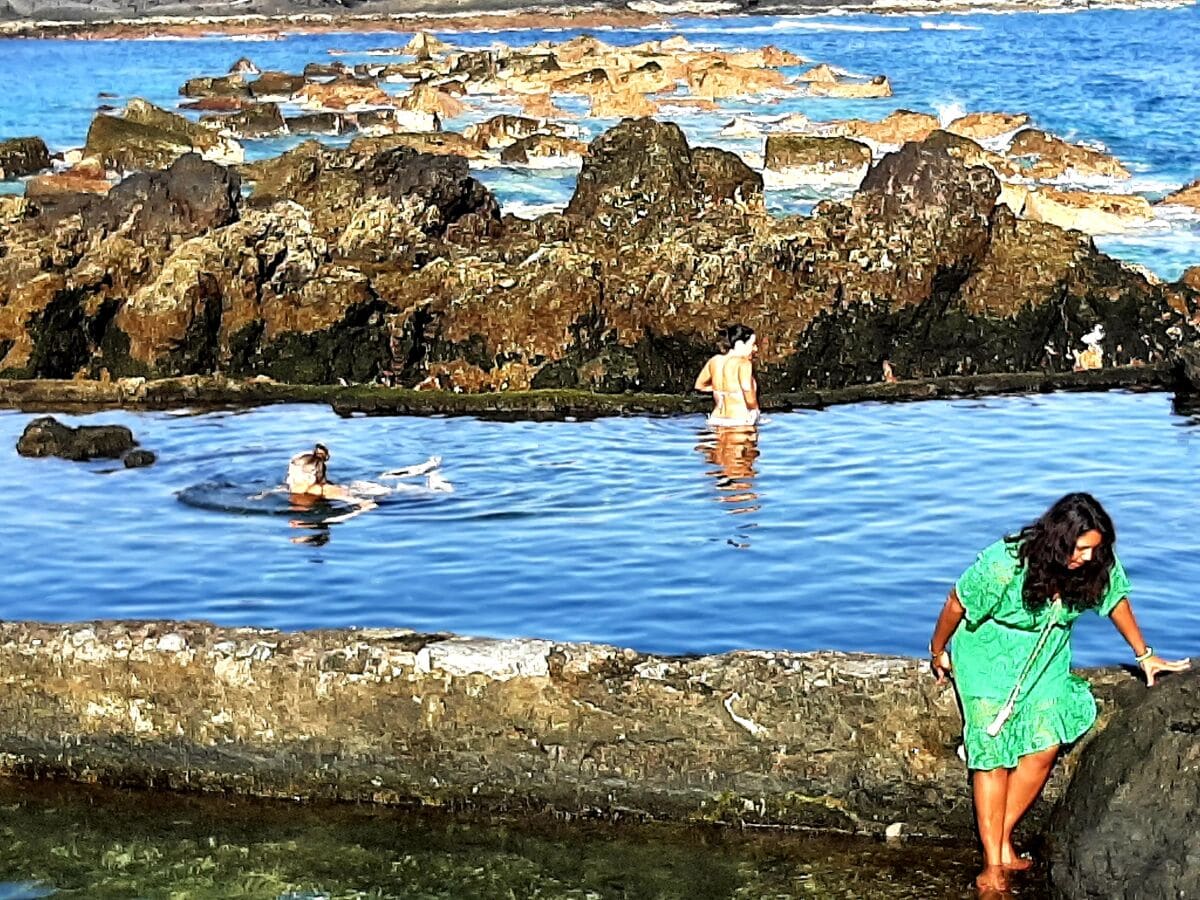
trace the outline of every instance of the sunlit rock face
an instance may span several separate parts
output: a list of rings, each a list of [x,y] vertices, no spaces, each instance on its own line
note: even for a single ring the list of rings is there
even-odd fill
[[[761,176],[728,151],[691,147],[678,126],[649,119],[627,119],[583,147],[515,117],[481,126],[472,136],[435,133],[359,137],[345,150],[305,144],[277,158],[229,169],[189,153],[163,170],[129,176],[105,197],[68,193],[6,201],[0,232],[9,251],[0,261],[0,373],[40,377],[224,374],[236,377],[264,375],[293,383],[388,382],[473,390],[567,387],[599,391],[686,392],[726,322],[743,321],[764,336],[758,379],[768,392],[877,382],[964,374],[1072,370],[1084,336],[1101,324],[1103,365],[1158,364],[1195,338],[1196,291],[1185,283],[1164,286],[1097,252],[1086,235],[1012,214],[1036,196],[1002,189],[996,155],[965,138],[936,130],[873,163],[855,194],[842,203],[822,202],[811,216],[777,218],[764,211]],[[530,221],[505,216],[463,159],[509,139],[528,165],[571,156],[583,167],[567,209]],[[922,129],[929,123],[896,118],[888,127]]]

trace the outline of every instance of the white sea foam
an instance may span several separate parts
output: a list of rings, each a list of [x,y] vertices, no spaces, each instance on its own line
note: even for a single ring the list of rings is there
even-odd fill
[[[660,0],[629,0],[627,7],[635,11],[655,15],[687,15],[691,14],[706,15],[717,13],[735,12],[740,8],[739,4],[730,0],[669,0],[665,3]]]
[[[1182,228],[1193,229],[1200,224],[1200,211],[1192,207],[1178,204],[1164,204],[1154,207],[1155,217],[1173,228]]]
[[[533,203],[522,201],[510,201],[501,205],[502,214],[510,214],[525,219],[534,219],[549,213],[560,212],[565,208],[566,203]]]
[[[800,187],[833,190],[837,188],[857,188],[864,178],[869,167],[864,165],[860,168],[837,172],[824,172],[812,167],[791,167],[780,170],[763,170],[764,189],[774,191],[794,189]]]
[[[579,154],[567,154],[562,156],[542,157],[531,157],[524,163],[507,164],[514,168],[520,170],[552,171],[563,170],[578,170],[582,167],[583,159]]]
[[[981,31],[982,27],[958,23],[941,23],[924,21],[920,23],[921,30],[952,31]]]
[[[966,115],[966,110],[961,102],[954,100],[935,104],[935,109],[940,125],[944,127],[948,125],[954,120]]]

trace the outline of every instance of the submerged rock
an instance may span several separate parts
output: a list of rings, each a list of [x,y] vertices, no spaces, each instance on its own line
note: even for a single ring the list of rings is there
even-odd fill
[[[1200,745],[1200,673],[1191,672],[1166,677],[1149,692],[1140,684],[1127,685],[1117,699],[1121,710],[1084,749],[1070,784],[1051,819],[1051,879],[1057,897],[1067,900],[1100,900],[1123,892],[1147,900],[1169,900],[1200,895],[1200,780],[1196,773],[1197,750]]]
[[[151,451],[140,449],[133,449],[124,454],[122,458],[123,465],[127,468],[137,468],[148,467],[154,464],[157,459],[156,455]]]
[[[59,422],[50,415],[32,420],[26,427],[15,446],[20,456],[35,457],[55,456],[74,461],[84,461],[94,458],[119,458],[137,445],[128,427],[118,425],[84,426],[73,428]]]

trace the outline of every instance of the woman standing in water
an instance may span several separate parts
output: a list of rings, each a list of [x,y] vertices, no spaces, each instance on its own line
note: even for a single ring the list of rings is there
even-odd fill
[[[715,426],[751,426],[757,423],[759,416],[756,380],[753,373],[752,358],[756,350],[756,337],[753,331],[745,325],[735,324],[727,327],[724,336],[727,352],[712,356],[696,378],[695,389],[713,393],[714,408],[708,419],[709,424]]]
[[[933,671],[941,684],[952,671],[963,714],[966,763],[973,772],[974,806],[986,864],[976,881],[980,890],[1006,891],[1010,871],[1028,869],[1033,862],[1016,854],[1012,842],[1013,830],[1044,787],[1060,747],[1079,739],[1096,720],[1096,705],[1085,680],[1070,673],[1072,625],[1089,608],[1109,618],[1128,644],[1151,687],[1159,673],[1188,669],[1188,660],[1171,662],[1159,658],[1144,640],[1128,599],[1129,580],[1114,552],[1116,537],[1111,517],[1089,493],[1071,493],[1054,503],[1037,521],[985,549],[952,589],[938,618],[930,646]]]

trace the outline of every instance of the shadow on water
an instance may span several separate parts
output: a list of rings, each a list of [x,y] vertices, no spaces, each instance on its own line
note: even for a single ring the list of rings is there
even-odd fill
[[[830,897],[924,900],[967,897],[976,859],[972,848],[926,843],[887,844],[861,839],[715,829],[557,821],[548,817],[514,823],[507,820],[348,805],[302,805],[163,793],[148,794],[66,784],[0,781],[0,897],[189,898],[241,897],[270,898],[416,897],[491,900],[495,898],[750,898]],[[1023,889],[1021,898],[1039,896]]]

